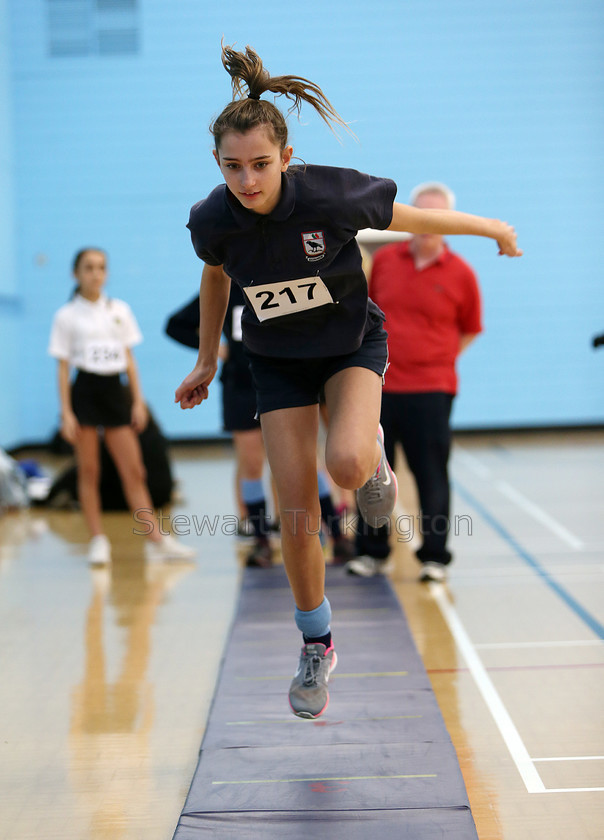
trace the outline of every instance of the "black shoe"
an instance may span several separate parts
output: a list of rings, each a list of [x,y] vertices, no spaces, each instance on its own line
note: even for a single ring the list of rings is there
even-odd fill
[[[246,567],[264,568],[268,568],[272,567],[272,550],[267,539],[258,539],[255,543],[252,549],[246,557]]]
[[[342,565],[356,556],[355,546],[352,540],[343,535],[341,535],[333,541],[333,550],[332,552],[334,565]]]

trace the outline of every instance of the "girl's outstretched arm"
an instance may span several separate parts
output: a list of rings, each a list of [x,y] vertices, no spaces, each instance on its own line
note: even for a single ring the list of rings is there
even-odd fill
[[[481,236],[494,239],[498,243],[500,254],[513,257],[522,255],[522,251],[517,248],[515,229],[510,225],[497,219],[490,219],[453,210],[439,209],[421,209],[413,206],[397,203],[393,204],[393,219],[387,230],[406,232],[417,234],[439,234],[443,235],[464,234]]]
[[[60,359],[58,363],[58,379],[59,397],[61,409],[61,433],[65,440],[73,445],[76,441],[79,434],[79,425],[71,406],[70,368],[67,360]]]
[[[149,417],[143,394],[137,365],[131,349],[127,347],[126,351],[127,361],[127,375],[132,399],[131,420],[131,425],[137,433],[143,432],[148,422]]]
[[[175,393],[175,402],[180,404],[183,409],[199,405],[208,395],[208,388],[217,370],[219,345],[230,293],[230,280],[221,267],[206,264],[203,269],[200,290],[200,321],[198,358],[194,369],[183,381]]]

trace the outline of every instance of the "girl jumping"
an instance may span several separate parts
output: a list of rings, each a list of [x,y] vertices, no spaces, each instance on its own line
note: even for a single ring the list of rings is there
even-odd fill
[[[290,686],[289,699],[294,715],[316,719],[328,705],[328,678],[337,661],[330,628],[331,610],[324,591],[324,560],[319,537],[320,516],[316,451],[319,395],[323,387],[329,419],[325,456],[326,466],[337,486],[356,490],[360,511],[371,526],[382,524],[391,514],[396,500],[396,479],[384,455],[379,422],[382,380],[387,364],[387,340],[382,313],[369,298],[356,236],[359,229],[370,228],[416,233],[471,234],[495,239],[502,255],[519,256],[514,229],[505,222],[446,210],[423,210],[395,202],[395,182],[346,169],[311,165],[293,166],[284,114],[262,94],[284,95],[298,112],[305,101],[330,125],[345,125],[320,88],[309,80],[293,76],[269,76],[257,54],[248,46],[244,53],[223,46],[222,63],[232,79],[233,99],[211,125],[215,146],[213,153],[225,182],[192,208],[188,225],[196,253],[204,262],[200,291],[200,340],[197,364],[175,392],[175,402],[188,409],[204,401],[217,368],[218,348],[229,295],[229,277],[242,287],[247,301],[242,317],[243,341],[250,359],[263,435],[279,498],[283,557],[295,604],[295,622],[304,637],[299,666]]]

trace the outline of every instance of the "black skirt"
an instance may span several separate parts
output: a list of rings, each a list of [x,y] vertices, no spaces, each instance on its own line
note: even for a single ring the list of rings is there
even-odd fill
[[[121,374],[106,375],[100,375],[79,370],[71,388],[72,408],[80,425],[89,426],[117,427],[131,424],[131,398],[129,388],[122,383]]]

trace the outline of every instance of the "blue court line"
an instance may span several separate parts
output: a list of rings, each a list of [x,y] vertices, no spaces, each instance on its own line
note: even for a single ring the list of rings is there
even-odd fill
[[[461,485],[456,481],[452,483],[457,493],[476,510],[491,527],[533,570],[600,639],[604,640],[604,625],[591,615],[563,586],[557,582],[527,550],[523,548],[516,539],[496,518]]]

